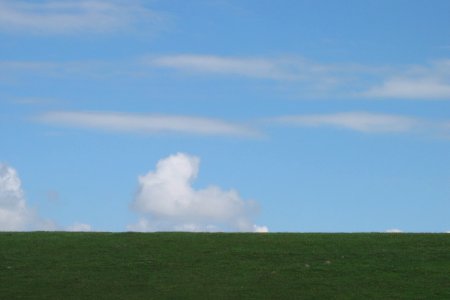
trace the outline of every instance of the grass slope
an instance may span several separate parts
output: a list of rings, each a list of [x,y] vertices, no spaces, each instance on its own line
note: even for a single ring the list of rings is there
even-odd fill
[[[0,233],[0,299],[450,299],[450,234],[241,234],[199,233],[52,233],[36,232],[32,233]]]

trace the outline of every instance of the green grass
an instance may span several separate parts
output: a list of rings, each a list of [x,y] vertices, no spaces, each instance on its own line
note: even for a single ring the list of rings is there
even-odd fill
[[[450,234],[264,234],[120,233],[36,233],[0,233],[0,299],[450,299]]]

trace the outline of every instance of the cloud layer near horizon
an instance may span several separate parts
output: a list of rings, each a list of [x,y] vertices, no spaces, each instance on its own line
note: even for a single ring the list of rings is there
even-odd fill
[[[139,223],[129,226],[129,230],[138,231],[230,231],[264,232],[268,231],[267,227],[254,225],[251,219],[258,210],[257,202],[242,200],[236,190],[225,191],[215,185],[202,189],[196,189],[191,186],[198,174],[200,161],[198,157],[192,156],[183,153],[179,153],[163,159],[158,162],[155,171],[139,177],[139,190],[132,204],[132,209],[141,215]]]

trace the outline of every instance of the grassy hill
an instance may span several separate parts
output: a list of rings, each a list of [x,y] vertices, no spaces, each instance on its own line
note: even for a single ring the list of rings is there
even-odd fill
[[[0,233],[0,299],[450,299],[450,234],[291,234],[147,233]]]

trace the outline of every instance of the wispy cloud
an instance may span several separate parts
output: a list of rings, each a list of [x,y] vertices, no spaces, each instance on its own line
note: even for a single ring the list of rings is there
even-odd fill
[[[8,102],[19,105],[32,106],[37,106],[48,105],[58,103],[64,103],[64,100],[55,99],[51,98],[28,97],[27,97],[11,97]]]
[[[143,64],[148,66],[173,70],[190,75],[210,75],[247,78],[253,80],[262,80],[286,84],[284,87],[308,97],[320,97],[333,94],[334,98],[344,96],[354,95],[354,88],[359,92],[367,78],[386,71],[381,67],[374,67],[355,64],[337,64],[316,62],[297,56],[264,57],[260,56],[227,56],[211,55],[179,54],[181,55],[150,56],[143,59]]]
[[[84,33],[101,32],[109,32],[132,27],[142,23],[156,22],[161,20],[161,16],[141,5],[138,1],[100,0],[84,0],[76,1],[70,0],[56,1],[52,0],[48,1],[26,1],[20,0],[16,1],[0,0],[0,31],[12,31],[29,33],[48,34],[62,34],[84,32]]]
[[[0,61],[0,79],[7,82],[15,77],[29,79],[38,76],[60,77],[65,76],[71,76],[83,78],[89,77],[95,79],[108,79],[150,76],[153,71],[163,69],[172,70],[193,76],[207,75],[208,81],[214,74],[218,77],[238,77],[250,80],[263,80],[268,84],[276,84],[283,83],[283,90],[307,97],[321,97],[358,100],[373,99],[432,100],[440,99],[445,100],[450,99],[450,60],[439,60],[429,64],[406,66],[374,66],[351,63],[343,63],[337,64],[316,62],[299,57],[290,56],[278,57],[198,55],[192,54],[182,54],[178,55],[148,56],[117,61]]]
[[[423,126],[424,122],[419,119],[411,117],[364,112],[341,112],[343,113],[324,114],[298,115],[283,116],[271,119],[274,122],[289,125],[315,127],[323,126],[347,129],[361,132],[370,133],[408,132],[415,130]]]
[[[8,83],[20,81],[32,80],[45,78],[46,79],[63,78],[67,77],[74,78],[89,78],[95,80],[116,77],[120,74],[121,76],[134,72],[131,63],[115,62],[108,62],[96,60],[74,61],[44,61],[22,60],[0,60],[0,82],[4,83]]]
[[[174,115],[148,115],[130,114],[106,112],[84,112],[59,111],[55,112],[47,112],[37,117],[36,120],[51,124],[67,126],[116,132],[132,132],[148,134],[163,133],[171,133],[188,134],[212,136],[230,136],[253,137],[261,136],[260,132],[247,126],[217,119]]]
[[[290,115],[274,117],[267,120],[268,123],[288,126],[301,127],[317,127],[332,128],[355,131],[367,134],[414,134],[427,137],[442,139],[450,139],[450,122],[445,120],[429,119],[403,115],[386,114],[369,112],[337,112],[339,113],[317,114]]]
[[[236,75],[256,78],[275,79],[279,80],[286,79],[292,79],[296,78],[296,74],[288,69],[292,68],[292,64],[289,68],[288,61],[284,60],[250,57],[229,57],[210,55],[204,55],[182,54],[184,55],[165,56],[155,57],[145,60],[155,66],[164,67],[187,72],[208,73],[212,73],[228,75]]]
[[[380,86],[374,87],[364,93],[365,96],[383,98],[393,98],[416,99],[443,99],[450,98],[450,84],[437,79],[429,78],[418,79],[400,78],[389,79]]]
[[[147,56],[119,61],[102,61],[98,60],[84,61],[34,61],[6,60],[0,61],[0,75],[8,79],[12,76],[27,78],[34,75],[55,77],[79,75],[83,77],[100,78],[139,76],[140,77],[162,68],[182,72],[187,74],[224,76],[289,83],[294,87],[300,88],[304,92],[319,95],[335,92],[342,89],[349,89],[352,84],[361,85],[354,79],[363,80],[361,78],[378,74],[384,72],[383,68],[376,68],[352,64],[344,65],[322,64],[314,62],[298,57],[281,57],[277,58],[263,57],[232,57],[209,55],[204,55],[182,54],[184,55],[160,56]]]
[[[139,177],[139,187],[137,195],[132,204],[132,208],[141,215],[139,222],[128,227],[129,230],[138,231],[225,231],[229,230],[238,231],[267,232],[267,227],[254,225],[251,218],[258,210],[257,202],[251,201],[243,201],[236,190],[225,191],[216,186],[210,186],[204,189],[196,189],[192,187],[192,183],[198,175],[200,162],[198,157],[180,153],[162,159],[157,163],[156,170]]]
[[[189,73],[240,76],[251,78],[281,81],[288,81],[309,95],[333,95],[333,97],[350,97],[387,98],[420,99],[424,100],[433,99],[450,99],[450,60],[439,60],[427,65],[399,66],[384,65],[380,66],[363,65],[354,63],[320,63],[293,56],[273,58],[267,57],[238,57],[210,55],[181,54],[175,55],[146,58],[146,62],[153,66],[171,69]]]
[[[411,66],[404,70],[398,70],[391,75],[384,79],[382,83],[371,87],[366,91],[361,94],[364,96],[378,98],[420,99],[424,100],[437,99],[450,99],[450,60],[438,60],[427,66]]]

